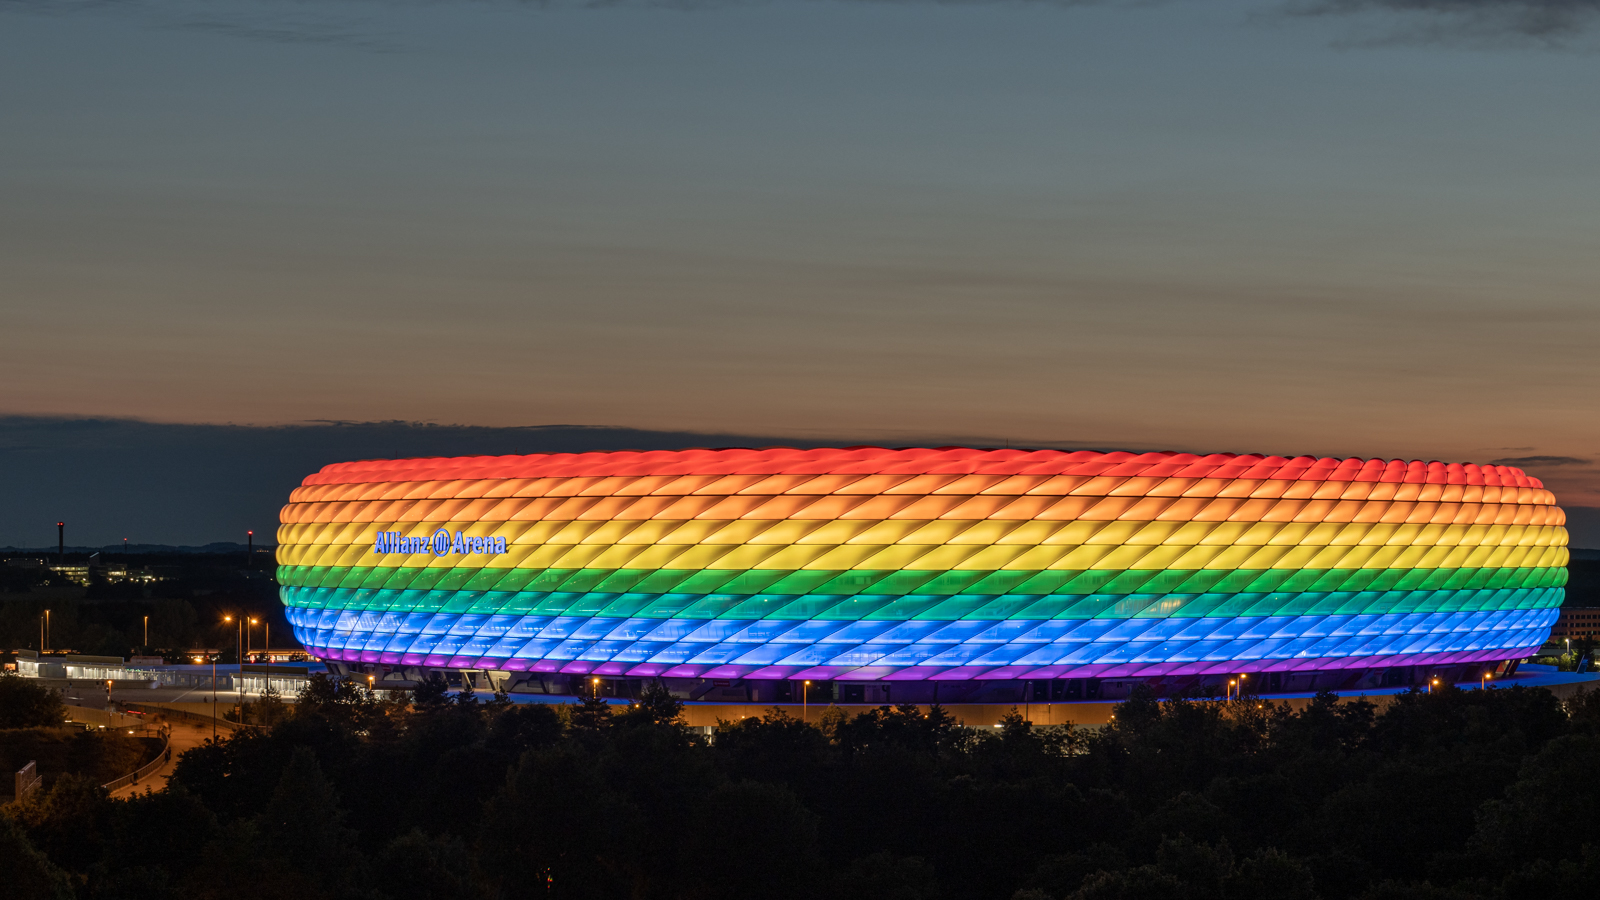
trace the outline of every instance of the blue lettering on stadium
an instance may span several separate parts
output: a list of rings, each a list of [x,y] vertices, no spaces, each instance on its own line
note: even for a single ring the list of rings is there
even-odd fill
[[[426,553],[441,557],[449,555],[494,555],[507,553],[507,538],[498,536],[468,536],[460,531],[453,533],[442,528],[427,536],[406,536],[400,531],[379,532],[375,538],[374,553],[389,554],[413,554]]]

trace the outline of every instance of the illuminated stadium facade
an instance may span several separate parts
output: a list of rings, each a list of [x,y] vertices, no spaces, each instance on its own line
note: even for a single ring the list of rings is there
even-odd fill
[[[1332,458],[868,447],[837,449],[741,449],[416,459],[335,464],[305,479],[282,512],[278,554],[281,594],[298,639],[336,668],[400,686],[438,671],[513,690],[565,694],[594,689],[626,697],[657,677],[686,697],[798,702],[804,680],[812,702],[990,701],[1113,698],[1141,679],[1166,692],[1204,690],[1235,673],[1254,673],[1266,692],[1403,685],[1435,674],[1464,679],[1528,656],[1546,639],[1562,600],[1567,558],[1564,515],[1539,481],[1512,467]]]

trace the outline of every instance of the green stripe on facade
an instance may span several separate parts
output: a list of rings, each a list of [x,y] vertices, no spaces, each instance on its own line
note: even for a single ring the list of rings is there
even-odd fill
[[[997,570],[802,570],[786,572],[776,570],[476,569],[369,567],[279,566],[279,583],[286,586],[382,590],[443,591],[540,591],[660,594],[791,595],[822,594],[838,597],[865,594],[893,596],[983,594],[1165,594],[1453,590],[1472,590],[1526,587],[1557,587],[1566,584],[1565,567],[1428,569],[1055,570],[1041,571]]]
[[[408,591],[286,588],[283,597],[288,606],[397,613],[431,613],[713,619],[802,619],[898,621],[913,620],[1099,618],[1167,618],[1465,612],[1507,609],[1540,609],[1560,605],[1563,591],[1547,588],[1422,591],[1376,591],[1321,593],[1152,594],[960,595],[856,596],[823,595],[633,594],[542,592]]]

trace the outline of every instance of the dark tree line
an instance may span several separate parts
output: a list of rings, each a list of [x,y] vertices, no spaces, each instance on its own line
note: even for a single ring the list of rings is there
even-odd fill
[[[0,673],[0,731],[57,726],[64,722],[66,710],[58,692],[44,688],[36,682],[10,673]]]
[[[553,898],[993,900],[1242,900],[1512,898],[1576,893],[1600,876],[1600,693],[1561,703],[1545,690],[1439,691],[1403,694],[1384,709],[1323,694],[1301,711],[1264,701],[1164,700],[1141,694],[1118,706],[1114,724],[1100,731],[1032,728],[1013,711],[997,729],[963,729],[939,708],[886,707],[852,717],[830,709],[819,727],[778,712],[723,725],[710,741],[679,725],[681,705],[659,688],[632,706],[514,704],[425,684],[412,697],[372,693],[354,684],[318,678],[280,721],[186,753],[168,790],[123,802],[108,801],[84,781],[64,777],[42,798],[9,808],[0,827],[0,871],[15,872],[13,897],[441,898]]]

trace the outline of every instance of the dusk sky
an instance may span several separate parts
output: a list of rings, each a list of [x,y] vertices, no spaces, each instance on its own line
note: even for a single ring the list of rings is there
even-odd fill
[[[508,427],[562,424],[839,443],[972,443],[1526,462],[1567,507],[1600,507],[1600,106],[1600,2],[1377,0],[1091,3],[810,0],[643,2],[0,2],[0,416],[7,482],[40,484],[17,452],[52,448],[36,417],[101,417],[183,425],[299,426],[324,420]],[[93,475],[101,491],[160,489],[137,469]],[[203,538],[145,522],[151,541]],[[496,437],[496,453],[547,448]],[[35,540],[7,524],[0,543]]]

